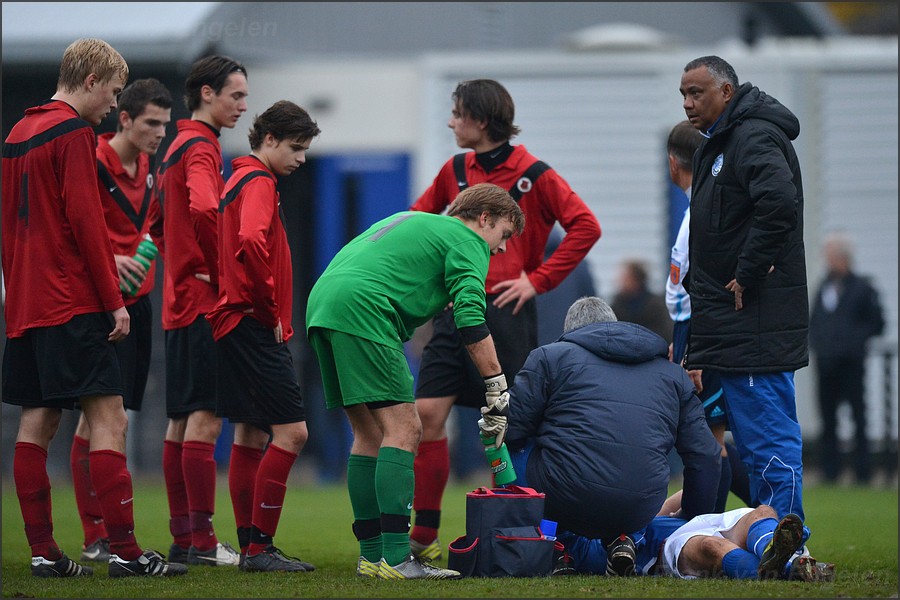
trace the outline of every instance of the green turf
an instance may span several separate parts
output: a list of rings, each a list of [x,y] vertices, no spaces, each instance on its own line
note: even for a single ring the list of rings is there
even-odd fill
[[[776,581],[684,580],[656,577],[622,579],[591,576],[519,579],[468,579],[457,581],[383,581],[358,579],[355,575],[358,547],[350,528],[352,515],[343,485],[320,487],[295,485],[289,490],[275,543],[288,554],[300,557],[318,566],[314,573],[286,574],[244,574],[233,568],[192,567],[186,576],[173,579],[137,578],[115,580],[108,578],[102,565],[92,578],[44,580],[30,576],[28,548],[12,481],[2,482],[2,591],[4,597],[253,598],[332,597],[434,597],[503,598],[566,597],[647,597],[670,598],[715,597],[898,597],[898,491],[816,485],[805,490],[807,521],[813,532],[809,545],[814,557],[836,563],[836,582],[824,584]],[[167,552],[169,544],[167,501],[162,484],[137,480],[135,492],[136,533],[141,546]],[[53,487],[55,538],[70,556],[78,557],[82,540],[70,484],[64,480]],[[456,484],[447,490],[441,535],[443,545],[464,532],[465,493],[473,488]],[[218,486],[216,528],[219,538],[235,544],[234,524],[225,481],[222,477]]]

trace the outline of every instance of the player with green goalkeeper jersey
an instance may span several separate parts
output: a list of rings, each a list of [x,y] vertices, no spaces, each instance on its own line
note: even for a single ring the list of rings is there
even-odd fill
[[[476,288],[486,276],[490,255],[484,240],[459,220],[443,217],[422,219],[420,214],[405,211],[380,221],[350,243],[337,255],[316,285],[314,295],[310,300],[309,325],[341,331],[402,350],[402,344],[410,338],[416,329],[453,300],[455,321],[460,328],[484,324],[485,292]],[[389,234],[392,238],[379,245],[379,240]]]
[[[524,229],[524,215],[507,191],[492,184],[477,184],[460,193],[446,215],[403,211],[378,222],[349,243],[333,259],[311,290],[307,311],[308,339],[318,358],[327,408],[344,408],[354,436],[348,463],[348,488],[354,517],[353,530],[360,544],[357,575],[387,579],[458,578],[459,572],[434,567],[411,557],[409,545],[409,523],[414,487],[413,460],[423,430],[415,406],[413,378],[402,346],[418,327],[449,306],[473,361],[485,379],[487,408],[506,409],[505,381],[485,319],[485,281],[491,255],[505,251],[507,240]]]

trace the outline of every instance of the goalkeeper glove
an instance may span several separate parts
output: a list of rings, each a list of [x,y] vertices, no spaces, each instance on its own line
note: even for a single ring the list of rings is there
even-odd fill
[[[498,375],[484,379],[486,389],[485,398],[487,407],[490,411],[490,415],[507,415],[509,400],[508,388],[505,376],[502,373]]]
[[[487,407],[481,407],[482,417],[478,422],[481,437],[485,442],[494,437],[492,445],[496,448],[500,448],[504,440],[507,428],[508,420],[506,416],[496,415],[490,414],[490,409]]]

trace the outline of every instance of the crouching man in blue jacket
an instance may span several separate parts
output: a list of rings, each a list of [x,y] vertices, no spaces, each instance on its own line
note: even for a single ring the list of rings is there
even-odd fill
[[[714,511],[720,470],[720,449],[706,422],[694,385],[684,369],[668,360],[668,346],[660,336],[637,324],[618,321],[610,305],[596,297],[582,297],[569,308],[564,324],[564,334],[555,342],[533,349],[510,389],[507,416],[484,415],[480,425],[485,436],[504,433],[519,483],[545,493],[545,519],[558,521],[560,542],[573,535],[601,539],[606,545],[609,575],[626,575],[635,572],[635,538],[653,520],[666,500],[670,478],[668,454],[674,446],[684,464],[682,505],[678,517],[685,519]]]

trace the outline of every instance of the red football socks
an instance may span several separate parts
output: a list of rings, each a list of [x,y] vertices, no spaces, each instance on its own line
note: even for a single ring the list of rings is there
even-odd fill
[[[16,442],[15,447],[13,467],[16,490],[25,527],[26,537],[31,548],[32,556],[41,556],[51,560],[57,560],[63,555],[53,538],[53,529],[51,509],[50,483],[46,468],[47,451],[35,444],[24,442]]]
[[[89,459],[90,441],[74,435],[70,453],[70,465],[76,502],[84,533],[84,545],[88,546],[101,538],[107,538],[108,536],[103,520],[101,507],[91,481]]]
[[[256,480],[253,507],[252,523],[257,531],[269,537],[274,537],[282,511],[286,490],[286,483],[292,467],[298,455],[270,444],[267,449],[259,466]],[[252,555],[261,551],[265,546],[261,544],[252,542],[247,553]]]
[[[139,557],[142,552],[135,539],[133,511],[134,501],[131,475],[127,468],[125,454],[111,450],[98,450],[90,452],[90,470],[92,482],[101,508],[110,543],[110,552],[126,560],[133,560]]]
[[[185,477],[185,485],[188,497],[192,544],[197,550],[206,551],[216,547],[218,540],[213,529],[212,518],[215,511],[215,495],[217,470],[214,456],[215,444],[195,441],[187,441],[182,444],[182,468],[185,473],[190,473],[190,477]]]
[[[437,537],[442,499],[450,475],[450,464],[448,438],[420,443],[414,463],[415,481],[413,508],[416,513],[416,522],[410,533],[410,538],[422,544],[429,544]]]
[[[182,464],[182,444],[171,440],[165,440],[163,450],[163,470],[169,507],[170,521],[170,531],[173,537],[173,542],[185,550],[189,550],[192,539],[188,514],[189,510],[187,492],[185,486]]]
[[[263,451],[256,448],[233,444],[230,458],[228,479],[230,495],[234,512],[236,527],[249,529],[252,525],[253,503],[256,478],[263,455]],[[247,548],[242,546],[241,551],[246,552]]]

